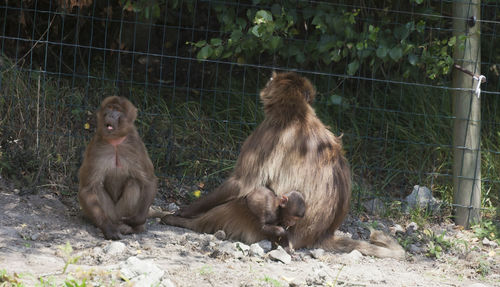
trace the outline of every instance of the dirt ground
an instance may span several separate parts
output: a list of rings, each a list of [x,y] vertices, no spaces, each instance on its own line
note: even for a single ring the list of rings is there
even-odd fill
[[[132,257],[151,263],[164,272],[154,285],[159,286],[477,286],[500,286],[499,263],[499,249],[483,247],[465,231],[455,232],[452,236],[471,239],[468,250],[475,250],[469,247],[477,244],[476,250],[460,254],[445,254],[439,259],[431,259],[422,254],[408,254],[405,260],[370,258],[356,253],[342,254],[321,251],[299,250],[292,256],[292,261],[287,264],[271,259],[269,255],[251,256],[244,252],[228,254],[223,252],[229,243],[212,235],[198,234],[184,229],[163,225],[152,219],[148,222],[147,232],[139,235],[126,236],[120,243],[104,240],[101,232],[81,216],[76,199],[69,199],[63,203],[57,195],[47,191],[40,191],[36,194],[20,195],[12,190],[0,190],[0,270],[5,270],[12,285],[22,283],[26,286],[62,286],[64,282],[81,282],[85,277],[86,285],[67,285],[72,286],[130,286],[133,281],[124,281],[120,271],[123,263]],[[482,274],[477,271],[483,259],[490,271]],[[72,250],[63,251],[63,246],[70,246]],[[0,285],[7,279],[0,276]],[[64,274],[65,262],[69,263]],[[167,203],[154,202],[160,206]]]

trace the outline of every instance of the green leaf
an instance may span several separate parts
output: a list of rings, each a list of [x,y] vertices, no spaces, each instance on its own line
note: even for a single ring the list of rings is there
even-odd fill
[[[380,46],[376,51],[376,53],[377,57],[381,58],[385,58],[388,52],[387,48],[382,46]]]
[[[262,24],[270,22],[274,21],[273,20],[272,14],[269,11],[265,10],[259,10],[256,14],[254,19],[254,23],[258,24]]]
[[[408,60],[411,65],[415,66],[417,64],[418,60],[418,56],[414,54],[409,54],[408,56]]]
[[[222,40],[218,38],[213,38],[210,40],[210,44],[214,46],[220,46],[222,44]]]
[[[449,47],[450,46],[454,46],[456,43],[456,37],[454,36],[450,38],[448,42]]]
[[[194,47],[200,48],[206,45],[208,43],[204,40],[201,40],[194,44],[196,46]]]
[[[199,59],[208,59],[211,55],[212,57],[213,52],[213,48],[209,45],[208,45],[206,46],[205,46],[198,52],[197,57]]]
[[[298,63],[303,63],[305,61],[305,57],[304,53],[301,52],[296,55],[296,59]]]
[[[343,98],[341,96],[334,94],[330,96],[329,100],[329,104],[337,105],[341,105],[342,103]]]
[[[260,26],[258,25],[256,25],[252,27],[251,30],[250,30],[253,35],[259,38],[263,35],[262,34],[259,30]]]
[[[343,54],[342,56],[342,51],[339,49],[337,49],[335,50],[330,53],[331,59],[332,60],[336,62],[339,62],[342,58]]]
[[[213,56],[217,58],[221,56],[222,53],[224,48],[222,47],[224,46],[218,46],[214,51]]]
[[[239,17],[236,19],[236,23],[239,27],[241,29],[245,28],[247,24],[246,20],[243,18]],[[236,31],[238,30],[233,30]]]
[[[398,61],[403,55],[403,51],[401,47],[397,46],[397,47],[392,48],[389,53],[389,55],[394,61]]]
[[[241,38],[243,35],[243,33],[239,30],[235,30],[231,33],[230,40],[231,38],[234,42],[238,42]]]
[[[348,73],[350,75],[354,75],[358,69],[360,64],[358,60],[354,60],[354,61],[348,64],[347,74]]]
[[[280,16],[282,11],[281,7],[280,5],[275,3],[275,4],[272,5],[271,10],[272,14],[278,16]]]
[[[281,38],[277,36],[273,36],[269,42],[271,49],[275,50],[276,49],[277,49],[280,44],[281,40]]]
[[[221,56],[221,58],[225,58],[223,59],[231,57],[233,54],[234,53],[230,50],[226,50],[228,51],[224,51],[224,52]]]

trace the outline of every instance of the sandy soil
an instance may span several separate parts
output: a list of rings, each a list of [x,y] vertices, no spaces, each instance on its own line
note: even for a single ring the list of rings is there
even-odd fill
[[[313,257],[310,250],[297,250],[288,264],[273,260],[267,255],[257,256],[227,254],[221,251],[228,243],[206,234],[199,234],[183,229],[159,224],[157,220],[150,219],[146,233],[128,236],[121,240],[121,244],[103,239],[101,232],[81,216],[75,198],[62,203],[60,197],[47,191],[40,191],[34,195],[19,195],[10,190],[2,190],[0,194],[0,270],[6,270],[11,281],[23,282],[27,286],[59,286],[73,279],[80,283],[86,277],[86,286],[128,286],[132,284],[120,278],[120,266],[131,256],[153,264],[165,272],[156,286],[393,286],[500,286],[499,263],[499,249],[479,247],[474,251],[458,254],[446,254],[439,260],[408,253],[406,260],[380,259],[363,256],[355,253],[343,254],[328,252]],[[478,274],[481,260],[486,260],[489,271],[487,275]],[[62,273],[67,260],[78,257],[75,263],[69,264],[66,273]],[[69,243],[73,252],[64,252],[61,248]],[[460,231],[458,237],[469,238]],[[156,202],[160,206],[166,203]],[[471,246],[475,244],[471,238]]]

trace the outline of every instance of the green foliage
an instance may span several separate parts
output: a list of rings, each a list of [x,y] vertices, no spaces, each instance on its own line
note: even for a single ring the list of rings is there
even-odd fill
[[[0,286],[3,287],[21,287],[26,286],[20,282],[17,274],[9,275],[5,269],[0,269]]]
[[[80,256],[74,256],[73,253],[73,249],[70,243],[68,242],[66,242],[66,244],[62,246],[59,246],[59,250],[61,251],[63,260],[64,260],[65,264],[62,273],[66,273],[67,268],[70,264],[74,264],[79,260]]]
[[[428,249],[427,254],[428,257],[436,258],[439,259],[442,255],[442,253],[450,249],[454,244],[449,240],[445,238],[445,232],[443,232],[439,235],[435,235],[435,233],[431,230],[427,229],[423,232],[429,241],[427,245]]]
[[[253,1],[254,6],[246,10],[231,6],[219,4],[212,5],[222,32],[219,37],[187,43],[196,48],[198,59],[232,59],[239,63],[252,62],[264,54],[282,61],[291,61],[300,66],[309,65],[319,62],[326,64],[343,61],[347,64],[346,74],[351,75],[359,74],[362,67],[366,67],[370,73],[379,72],[396,65],[401,67],[403,77],[407,78],[413,73],[424,73],[431,79],[448,74],[453,63],[452,52],[457,43],[462,47],[465,38],[461,37],[432,35],[430,31],[433,24],[413,16],[396,25],[390,13],[384,11],[374,12],[363,16],[363,21],[360,21],[360,9],[348,10],[342,6],[305,3],[288,0],[278,3],[268,0]],[[418,5],[423,1],[412,1]],[[390,9],[384,5],[383,9]],[[342,65],[338,68],[343,70]]]
[[[431,216],[432,215],[430,211],[425,208],[415,208],[410,210],[410,220],[416,223],[417,223],[418,226],[422,227],[427,225]]]
[[[476,236],[481,239],[486,238],[490,240],[495,241],[499,244],[500,244],[500,223],[491,219],[483,219],[482,221],[472,227],[473,230]]]
[[[265,276],[265,277],[261,279],[264,282],[268,283],[272,286],[279,287],[284,285],[279,281],[271,277],[267,276]]]
[[[86,278],[85,278],[80,282],[75,279],[68,279],[64,282],[64,286],[67,287],[86,287]]]

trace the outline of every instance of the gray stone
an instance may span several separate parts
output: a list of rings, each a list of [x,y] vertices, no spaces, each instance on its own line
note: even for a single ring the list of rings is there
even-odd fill
[[[439,211],[440,205],[440,201],[436,200],[432,195],[431,190],[424,186],[415,185],[413,189],[412,193],[405,198],[406,203],[405,210],[407,213],[411,210],[418,208],[429,208],[433,212]]]
[[[264,249],[257,243],[253,243],[255,244],[250,245],[249,254],[251,256],[262,257],[265,253]]]
[[[347,254],[346,254],[343,256],[345,261],[351,263],[349,264],[353,264],[359,262],[363,257],[362,252],[361,254],[358,250],[354,250]]]
[[[267,253],[268,252],[272,249],[272,243],[268,240],[262,240],[257,243],[264,251],[265,252]]]
[[[248,255],[250,248],[251,247],[243,243],[239,242],[237,242],[236,245],[236,247],[246,255]]]
[[[410,235],[414,233],[419,228],[417,223],[413,222],[411,222],[407,225],[406,230],[406,234]]]
[[[324,250],[319,248],[320,249],[316,249],[310,250],[310,253],[313,258],[318,259],[324,256],[325,252]]]
[[[168,204],[167,207],[167,211],[174,213],[178,211],[181,208],[178,205],[172,202],[173,203]]]
[[[126,250],[126,245],[123,243],[119,241],[114,241],[105,247],[104,250],[106,254],[112,256],[121,254],[125,252]]]
[[[380,215],[384,214],[386,210],[385,205],[383,201],[377,198],[370,200],[362,203],[363,206],[367,211],[368,212],[374,215]]]
[[[122,277],[133,284],[133,286],[140,287],[147,287],[156,285],[160,283],[163,276],[165,272],[158,267],[154,263],[147,261],[141,260],[133,256],[134,257],[129,257],[126,261],[120,264],[120,272]]]
[[[485,246],[493,247],[494,248],[498,247],[498,246],[497,242],[493,241],[491,241],[487,238],[486,237],[482,240],[482,244]]]
[[[228,255],[237,259],[243,258],[245,255],[238,247],[237,249],[236,243],[232,242],[224,241],[220,243],[217,249],[217,250],[222,254]]]
[[[289,264],[291,261],[291,256],[280,246],[278,246],[278,248],[269,252],[269,257],[274,260],[283,262],[285,264]]]
[[[395,224],[395,225],[389,228],[391,235],[393,235],[393,236],[397,234],[398,233],[403,233],[405,232],[404,228],[400,225],[399,224]]]
[[[411,253],[415,254],[419,254],[423,252],[423,249],[418,246],[414,244],[410,244],[408,247],[408,251]]]
[[[215,238],[219,239],[220,240],[225,240],[226,238],[226,234],[223,230],[219,230],[214,233]]]
[[[313,286],[317,285],[324,286],[327,281],[330,281],[337,277],[336,276],[332,270],[326,265],[322,262],[320,262],[312,267],[313,274],[309,276],[306,280],[307,285],[313,285]]]

